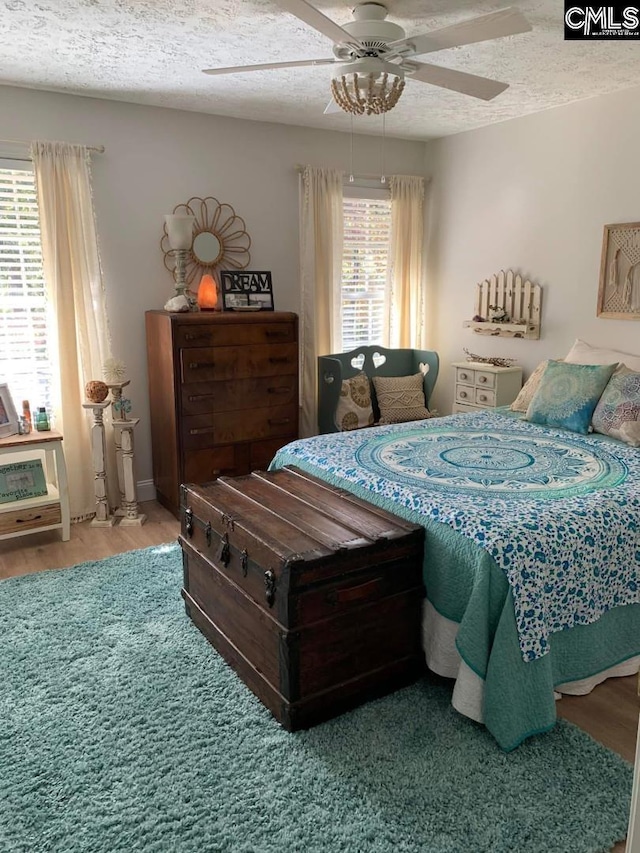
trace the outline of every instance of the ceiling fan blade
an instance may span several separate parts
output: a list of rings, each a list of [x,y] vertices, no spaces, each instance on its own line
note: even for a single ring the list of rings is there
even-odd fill
[[[337,104],[333,98],[329,102],[324,110],[324,114],[331,114],[343,112],[341,107]]]
[[[273,0],[279,7],[295,16],[329,38],[335,43],[342,43],[359,44],[359,41],[305,0]]]
[[[265,70],[274,69],[320,65],[335,64],[336,59],[315,59],[311,60],[306,60],[286,62],[260,64],[231,67],[204,69],[203,73],[211,75],[217,75]]]
[[[390,43],[389,47],[392,51],[398,48],[409,47],[413,48],[410,55],[420,55],[448,48],[466,45],[531,31],[532,27],[525,17],[517,9],[507,8],[427,33],[410,37]]]
[[[434,65],[421,63],[414,63],[418,66],[416,71],[406,74],[409,78],[454,91],[487,101],[491,100],[508,88],[508,84],[463,72]]]

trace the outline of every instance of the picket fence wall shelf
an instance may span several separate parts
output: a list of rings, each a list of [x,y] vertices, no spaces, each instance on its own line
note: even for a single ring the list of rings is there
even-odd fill
[[[542,288],[510,270],[504,270],[477,284],[473,319],[464,321],[463,325],[478,334],[514,338],[539,339],[540,335],[541,304]]]

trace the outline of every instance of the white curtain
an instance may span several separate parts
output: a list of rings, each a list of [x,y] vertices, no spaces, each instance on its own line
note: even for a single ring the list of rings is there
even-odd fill
[[[69,478],[70,503],[72,521],[90,517],[95,513],[94,475],[90,439],[90,418],[82,405],[85,399],[84,390],[87,380],[102,379],[104,361],[111,356],[105,300],[98,250],[91,190],[89,151],[85,147],[61,143],[33,142],[31,150],[36,179],[45,279],[54,316],[54,331],[57,336],[60,387],[57,396],[61,406],[55,413],[57,426],[64,435],[64,449]]]
[[[340,290],[343,243],[343,172],[306,166],[300,176],[300,233],[302,305],[300,330],[301,346],[301,435],[305,437],[317,434],[317,356],[342,351]]]
[[[425,278],[423,268],[424,220],[424,178],[412,176],[393,176],[390,180],[391,202],[391,239],[388,274],[390,347],[409,347],[422,348],[426,347],[425,332]]]

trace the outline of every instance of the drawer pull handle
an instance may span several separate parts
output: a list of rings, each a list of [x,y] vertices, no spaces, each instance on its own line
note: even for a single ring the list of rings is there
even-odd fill
[[[289,356],[273,356],[268,358],[271,364],[288,363],[290,360]]]
[[[290,390],[288,386],[279,386],[277,387],[269,387],[267,390],[268,394],[285,394]]]
[[[36,514],[38,515],[35,515],[30,518],[25,519],[19,518],[15,519],[16,523],[23,523],[42,519],[42,515],[40,514]]]
[[[185,341],[194,341],[201,340],[208,341],[208,335],[198,335],[191,333],[185,333]]]
[[[481,375],[478,380],[481,383],[485,383],[487,382],[487,378],[488,377]]]
[[[241,553],[241,568],[243,576],[247,578],[248,568],[248,553],[245,548]]]
[[[188,507],[185,511],[184,517],[185,525],[185,531],[188,538],[191,538],[193,534],[193,513],[192,508]]]
[[[460,373],[460,379],[463,380],[467,379],[468,377],[466,373]]]
[[[381,578],[376,579],[351,587],[334,590],[328,593],[327,599],[332,605],[343,604],[364,599],[377,592],[381,584]]]
[[[211,427],[195,428],[190,429],[189,432],[190,435],[196,435],[213,433],[215,429],[212,425]]]
[[[487,396],[485,395],[479,395],[479,400],[482,402],[486,402],[487,400]]]
[[[271,426],[277,426],[289,424],[291,419],[289,418],[283,418],[279,419],[269,419],[267,423]]]
[[[216,395],[213,394],[203,394],[199,395],[191,395],[187,398],[189,402],[195,402],[212,398]]]
[[[214,368],[215,366],[213,362],[205,362],[201,363],[197,362],[190,362],[188,366],[189,369],[196,370],[206,368]]]
[[[229,563],[231,558],[229,541],[227,532],[225,533],[221,540],[220,545],[217,556],[220,563],[226,568]]]
[[[463,399],[467,397],[467,392],[463,391],[462,390],[459,394],[460,398],[464,398]]]
[[[210,521],[208,521],[205,528],[205,534],[208,548],[211,544],[212,532],[212,526]]]

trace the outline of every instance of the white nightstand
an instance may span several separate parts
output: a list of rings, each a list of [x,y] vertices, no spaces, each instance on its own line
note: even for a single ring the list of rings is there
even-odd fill
[[[522,371],[520,367],[498,367],[488,364],[473,362],[462,362],[451,365],[455,368],[455,387],[453,413],[474,411],[508,405],[514,401],[522,387]]]

